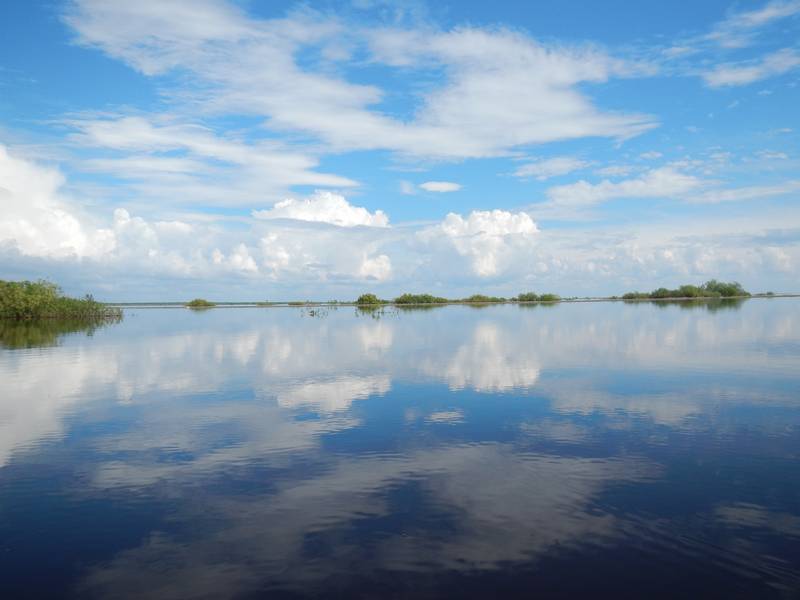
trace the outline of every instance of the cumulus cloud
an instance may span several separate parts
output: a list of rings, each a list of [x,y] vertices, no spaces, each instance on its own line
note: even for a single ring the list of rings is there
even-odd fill
[[[421,183],[419,187],[426,191],[431,192],[443,193],[459,191],[462,187],[460,184],[452,182],[442,181],[430,181]]]
[[[78,291],[98,291],[97,276],[118,291],[113,299],[149,299],[177,292],[185,296],[188,282],[230,297],[252,299],[255,289],[311,290],[309,297],[353,298],[370,282],[391,294],[413,283],[431,290],[440,285],[449,293],[469,292],[476,282],[508,287],[515,293],[525,288],[619,293],[617,282],[685,281],[689,276],[738,278],[746,282],[772,276],[771,289],[789,288],[800,267],[798,234],[766,235],[765,231],[800,227],[791,206],[776,206],[761,218],[723,220],[719,214],[688,223],[684,220],[662,231],[656,223],[638,225],[635,232],[621,230],[540,230],[528,212],[500,210],[451,213],[435,224],[389,226],[385,214],[354,205],[338,194],[319,192],[264,211],[267,218],[239,218],[227,227],[224,222],[186,219],[157,220],[137,214],[134,208],[116,207],[87,216],[76,199],[65,192],[64,178],[57,169],[21,158],[3,148],[0,154],[0,264],[3,274],[58,273],[59,284],[81,281]],[[636,178],[551,188],[549,200],[566,203],[551,208],[585,208],[615,197],[672,197],[688,202],[748,201],[800,192],[800,182],[726,189],[671,168],[651,170]],[[144,282],[149,282],[149,298],[136,295]]]
[[[434,246],[442,246],[454,250],[457,255],[467,260],[470,270],[479,277],[487,277],[496,275],[508,269],[522,253],[532,250],[535,243],[538,227],[528,214],[521,212],[516,213],[500,210],[473,211],[465,218],[455,213],[449,213],[440,224],[421,232],[420,238]]]
[[[69,264],[128,278],[135,276],[213,279],[225,275],[272,280],[385,280],[392,276],[390,256],[379,251],[381,240],[367,232],[349,237],[343,229],[365,224],[369,230],[387,228],[388,218],[381,210],[371,213],[362,207],[352,206],[341,196],[327,192],[318,192],[306,199],[285,201],[255,220],[249,229],[226,229],[214,224],[149,220],[119,206],[105,222],[99,214],[92,219],[85,215],[77,202],[63,193],[65,180],[58,170],[10,154],[4,146],[0,148],[0,247],[21,257],[59,260],[63,266]],[[297,221],[301,226],[284,226],[270,221],[279,218]],[[323,222],[339,226],[323,232],[309,223]]]
[[[703,74],[706,84],[713,88],[745,85],[768,78],[784,74],[800,66],[800,53],[790,48],[786,48],[765,56],[757,60],[744,63],[727,63],[718,66],[714,69]]]
[[[591,164],[588,162],[574,157],[566,156],[562,156],[523,164],[514,171],[514,175],[521,178],[534,177],[538,180],[542,181],[554,177],[568,174],[575,171],[585,168]]]
[[[97,256],[113,250],[116,245],[114,233],[107,229],[90,229],[76,214],[69,201],[61,192],[65,179],[57,169],[39,165],[10,154],[5,146],[0,145],[0,236],[0,243],[11,244],[25,255],[57,258]]]
[[[272,209],[254,211],[253,216],[259,219],[291,219],[304,221],[328,223],[342,227],[367,226],[376,227],[387,227],[389,223],[388,216],[380,209],[371,214],[366,208],[352,205],[341,195],[326,191],[317,191],[312,196],[302,199],[289,198],[277,203]]]

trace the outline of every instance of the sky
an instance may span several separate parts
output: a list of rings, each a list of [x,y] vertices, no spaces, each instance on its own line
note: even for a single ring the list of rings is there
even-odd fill
[[[657,1],[459,2],[158,0],[127,2],[6,0],[0,4],[0,279],[50,279],[68,291],[114,301],[183,300],[197,296],[221,300],[351,299],[368,291],[389,298],[408,291],[457,297],[477,292],[511,296],[527,290],[589,297],[718,279],[739,281],[751,291],[800,292],[800,0],[672,2]]]

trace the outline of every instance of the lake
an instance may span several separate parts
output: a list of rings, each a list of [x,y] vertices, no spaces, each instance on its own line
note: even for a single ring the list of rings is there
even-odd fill
[[[0,342],[0,596],[105,598],[406,597],[709,597],[800,598],[800,298],[703,303],[564,303],[556,305],[447,306],[423,310],[328,308],[127,309],[124,321],[85,332],[76,327],[2,325]]]

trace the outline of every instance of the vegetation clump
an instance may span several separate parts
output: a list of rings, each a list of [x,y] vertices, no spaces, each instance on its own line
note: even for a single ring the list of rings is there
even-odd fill
[[[73,298],[65,296],[56,284],[42,280],[36,282],[26,281],[0,281],[0,318],[20,321],[42,319],[67,319],[86,322],[109,320],[118,320],[123,316],[120,309],[95,301],[91,295],[87,295],[83,298]]]
[[[187,303],[186,307],[194,309],[199,309],[210,308],[216,306],[216,304],[207,300],[200,298],[196,298]]]
[[[649,293],[637,292],[628,292],[621,297],[625,300],[663,299],[708,298],[716,298],[749,297],[751,294],[744,289],[738,282],[722,282],[712,279],[700,286],[690,285],[683,285],[676,289],[670,289],[661,287]]]
[[[394,303],[399,305],[418,304],[444,304],[450,302],[447,298],[439,297],[428,294],[414,294],[406,293],[394,299]]]
[[[521,302],[535,302],[539,300],[539,296],[533,292],[524,292],[526,293],[521,293],[516,297],[516,301]]]
[[[506,298],[500,297],[488,296],[480,294],[474,294],[470,296],[461,300],[461,302],[470,303],[501,303],[506,302]]]
[[[561,301],[561,297],[557,294],[551,293],[540,294],[538,301],[543,302],[557,302]]]
[[[385,303],[378,298],[375,294],[370,293],[366,293],[359,296],[355,303],[358,305],[379,305]]]

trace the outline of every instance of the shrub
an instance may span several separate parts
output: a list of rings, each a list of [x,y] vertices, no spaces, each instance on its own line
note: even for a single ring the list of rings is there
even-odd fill
[[[102,303],[95,301],[90,294],[80,299],[64,296],[58,286],[50,282],[41,280],[37,282],[25,281],[13,282],[0,280],[0,318],[20,320],[43,319],[69,319],[85,321],[122,318],[122,311],[117,308],[109,307]]]
[[[743,296],[750,296],[750,293],[745,290],[738,282],[721,282],[714,280],[709,280],[701,287],[708,293],[715,293],[720,296],[724,297]]]
[[[205,299],[200,298],[196,298],[187,303],[186,307],[195,309],[210,308],[217,305]]]
[[[517,296],[517,301],[522,302],[534,302],[539,300],[539,296],[535,293],[531,292],[525,292],[527,293],[522,293]]]
[[[450,301],[445,298],[434,296],[430,294],[414,294],[406,293],[394,299],[394,304],[427,304],[446,303]]]
[[[539,296],[539,300],[542,302],[556,302],[561,300],[561,297],[559,295],[551,293],[547,293]]]
[[[362,305],[377,305],[383,302],[374,294],[370,293],[366,293],[358,297],[355,304]]]
[[[507,300],[505,298],[499,297],[488,296],[480,294],[474,294],[464,299],[463,298],[462,302],[471,303],[491,303],[504,302]]]

